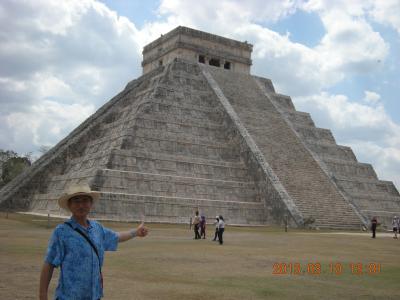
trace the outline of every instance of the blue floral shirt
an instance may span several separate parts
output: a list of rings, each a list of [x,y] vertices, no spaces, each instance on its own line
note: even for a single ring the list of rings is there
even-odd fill
[[[59,281],[55,295],[55,299],[64,300],[95,300],[100,299],[103,295],[99,265],[99,261],[95,252],[92,247],[85,238],[75,231],[77,227],[90,238],[97,248],[100,259],[100,265],[103,266],[104,256],[104,251],[116,251],[119,237],[117,233],[104,227],[95,221],[90,220],[88,228],[84,228],[72,218],[67,221],[72,227],[66,224],[61,224],[57,226],[52,235],[49,243],[45,260],[48,263],[56,267],[61,266]]]

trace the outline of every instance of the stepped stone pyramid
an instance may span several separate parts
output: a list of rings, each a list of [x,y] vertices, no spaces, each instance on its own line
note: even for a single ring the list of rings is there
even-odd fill
[[[370,164],[359,163],[349,147],[337,145],[331,131],[316,127],[309,114],[296,111],[290,97],[276,93],[270,79],[250,75],[252,45],[184,27],[178,27],[145,47],[143,53],[143,76],[128,83],[125,89],[113,98],[37,161],[31,167],[0,191],[0,207],[45,214],[68,215],[57,206],[57,198],[69,184],[88,183],[92,189],[101,191],[101,197],[92,214],[94,218],[133,221],[145,215],[146,221],[184,223],[197,208],[207,216],[224,215],[229,224],[282,224],[287,220],[294,226],[301,226],[313,218],[315,226],[329,228],[358,228],[369,223],[372,216],[377,216],[381,223],[388,225],[395,214],[400,214],[400,196],[392,182],[379,180]]]

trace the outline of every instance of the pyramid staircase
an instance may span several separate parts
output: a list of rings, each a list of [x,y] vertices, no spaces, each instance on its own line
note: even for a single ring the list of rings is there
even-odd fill
[[[362,163],[358,162],[355,155],[350,147],[338,145],[335,140],[330,130],[316,127],[310,115],[307,113],[296,111],[290,97],[275,93],[271,81],[264,78],[257,78],[258,84],[265,94],[272,102],[276,108],[294,131],[303,144],[310,152],[316,161],[345,200],[354,210],[364,224],[368,224],[372,217],[377,217],[383,228],[391,229],[391,223],[393,216],[400,213],[400,195],[396,188],[392,182],[379,180],[373,168],[370,164]]]
[[[335,228],[350,227],[359,228],[362,222],[358,216],[333,185],[308,150],[285,120],[281,113],[258,85],[255,77],[245,74],[236,73],[227,75],[224,71],[214,68],[209,68],[209,71],[220,87],[222,91],[229,101],[264,156],[301,213],[304,220],[314,218],[316,226]]]

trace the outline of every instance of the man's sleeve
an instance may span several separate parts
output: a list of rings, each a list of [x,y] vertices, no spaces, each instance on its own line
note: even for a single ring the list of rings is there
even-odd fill
[[[56,228],[53,233],[49,241],[49,242],[45,259],[46,262],[54,266],[54,267],[58,267],[62,262],[64,257],[64,248],[61,241],[60,236],[60,232],[59,228]]]
[[[103,246],[105,251],[116,251],[118,246],[119,237],[117,233],[114,231],[105,227],[101,227],[103,228]]]

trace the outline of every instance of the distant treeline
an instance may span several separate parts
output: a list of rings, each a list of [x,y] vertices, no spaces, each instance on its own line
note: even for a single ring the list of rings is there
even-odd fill
[[[27,167],[31,166],[32,160],[30,154],[27,154],[23,156],[18,155],[17,153],[11,150],[6,150],[0,149],[0,188],[4,186],[19,174]]]

